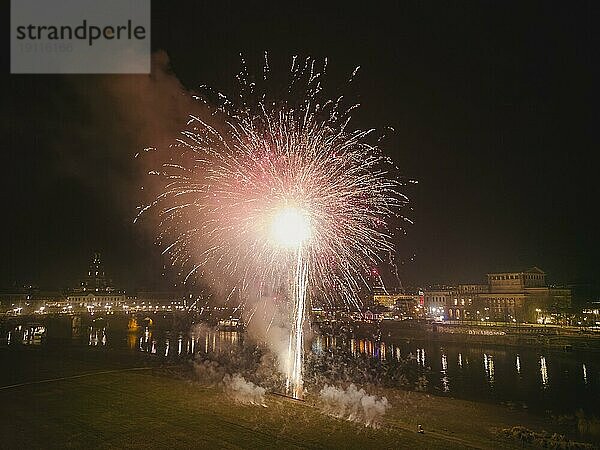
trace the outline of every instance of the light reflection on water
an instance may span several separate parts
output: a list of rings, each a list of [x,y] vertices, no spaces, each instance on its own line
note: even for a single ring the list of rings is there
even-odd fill
[[[150,328],[146,328],[139,336],[134,333],[129,333],[127,340],[129,349],[147,353],[161,355],[165,357],[172,357],[191,356],[199,352],[207,353],[220,353],[225,351],[229,351],[239,343],[240,339],[240,333],[233,331],[223,331],[207,330],[202,333],[189,335],[183,332],[172,334],[168,332],[155,332]],[[176,346],[171,344],[176,341]]]
[[[544,401],[557,408],[569,406],[573,411],[586,402],[592,404],[592,409],[600,414],[600,405],[593,406],[600,394],[600,373],[598,355],[557,352],[543,352],[528,348],[495,347],[491,348],[462,344],[445,344],[433,342],[404,340],[390,342],[325,335],[315,337],[310,348],[314,354],[343,352],[357,358],[361,356],[375,359],[387,364],[400,363],[406,361],[425,371],[429,382],[428,389],[449,395],[500,402],[507,401],[531,405]],[[79,342],[90,347],[128,348],[132,351],[146,353],[165,358],[190,358],[199,353],[232,353],[243,339],[244,335],[234,331],[219,331],[204,329],[201,333],[173,332],[146,327],[132,332],[115,331],[106,326],[92,326],[73,331],[72,336]],[[6,332],[2,337],[7,345],[42,345],[47,331],[43,326],[33,324],[29,326],[20,325]]]
[[[425,349],[416,348],[417,356],[417,364],[421,365],[422,367],[426,367],[426,358]]]
[[[93,327],[89,327],[88,342],[88,346],[98,346],[100,345],[105,346],[107,341],[106,332],[106,328],[98,329],[94,329]]]
[[[46,335],[46,327],[38,324],[31,324],[29,325],[17,325],[14,329],[7,331],[5,337],[6,345],[40,345],[44,343]]]
[[[447,375],[447,370],[448,366],[447,361],[447,356],[444,354],[442,354],[441,361],[442,371],[441,369],[442,378],[441,378],[443,390],[445,392],[449,392],[450,390],[450,381]]]
[[[484,353],[483,358],[484,356],[484,367],[487,380],[490,385],[490,387],[494,387],[495,375],[494,360],[492,355],[489,355]]]
[[[547,389],[549,385],[548,372],[546,362],[546,360],[544,356],[540,356],[540,369],[541,379],[542,385],[544,389]]]
[[[329,337],[317,336],[313,342],[312,349],[316,352],[328,351],[333,352],[346,350],[355,356],[360,355],[386,362],[390,362],[390,355],[394,361],[407,361],[427,371],[426,375],[430,383],[428,389],[460,397],[488,400],[532,407],[573,411],[585,406],[600,414],[600,405],[595,399],[600,398],[600,361],[595,354],[544,350],[543,354],[534,348],[512,347],[490,347],[462,344],[448,344],[432,342],[404,340],[394,343],[388,343],[366,339],[338,338],[339,346],[331,346]]]
[[[383,361],[387,361],[387,353],[391,354],[397,361],[401,361],[403,357],[414,359],[417,365],[426,368],[430,368],[428,356],[428,349],[415,345],[415,349],[404,353],[400,346],[378,342],[367,339],[348,339],[349,351],[355,356],[360,354]],[[492,387],[496,380],[496,359],[500,356],[505,357],[508,351],[504,349],[483,352],[479,355],[483,365],[483,373],[488,384]],[[539,373],[539,386],[545,389],[550,386],[550,380],[547,359],[546,355],[538,355]],[[335,345],[331,345],[331,338],[327,336],[317,336],[313,342],[312,348],[315,353],[335,349]],[[448,361],[448,356],[443,346],[439,347],[440,356],[439,373],[441,374],[440,381],[447,387]],[[456,367],[459,371],[468,367],[468,357],[464,356],[462,352],[458,352],[456,356]],[[522,364],[520,354],[515,354],[514,371],[516,375],[522,375]],[[588,371],[586,365],[582,363],[582,375],[581,380],[584,384],[588,384]],[[563,354],[560,359],[568,359],[574,356]],[[468,350],[474,357],[472,350]],[[501,371],[506,372],[504,366]],[[535,351],[529,349],[530,353]],[[451,346],[458,347],[456,344]]]

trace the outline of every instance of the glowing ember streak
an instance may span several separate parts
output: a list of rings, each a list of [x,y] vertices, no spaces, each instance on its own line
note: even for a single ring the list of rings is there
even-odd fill
[[[160,220],[159,242],[174,264],[184,268],[186,281],[194,275],[207,283],[238,286],[243,297],[264,288],[276,293],[283,284],[291,287],[288,298],[292,311],[287,383],[294,397],[302,396],[302,372],[303,328],[308,298],[332,302],[340,299],[349,304],[358,305],[360,289],[368,288],[369,268],[390,257],[393,250],[392,219],[401,218],[398,211],[408,200],[398,191],[402,183],[392,175],[397,170],[371,140],[372,130],[349,130],[350,113],[357,105],[344,108],[342,97],[332,100],[322,97],[322,78],[313,59],[307,58],[303,64],[293,58],[288,94],[271,98],[268,88],[268,63],[264,68],[263,81],[251,81],[245,66],[238,78],[241,92],[232,100],[209,89],[201,98],[212,111],[208,118],[191,116],[188,126],[170,149],[162,153],[164,165],[150,174],[160,177],[159,194],[153,202],[139,210],[157,213]]]
[[[283,247],[296,249],[297,259],[292,297],[294,302],[292,324],[289,341],[286,382],[286,392],[296,398],[301,398],[303,388],[302,373],[303,351],[303,331],[305,315],[308,267],[303,258],[303,250],[302,245],[310,238],[311,232],[309,220],[304,212],[292,207],[285,207],[276,213],[273,219],[271,230],[272,234],[278,243]]]
[[[302,247],[299,247],[297,253],[297,263],[295,273],[295,280],[293,296],[294,305],[293,310],[293,319],[289,342],[286,385],[286,391],[295,398],[302,398],[303,391],[302,370],[304,341],[303,340],[303,329],[305,316],[306,302],[308,267],[302,256]]]

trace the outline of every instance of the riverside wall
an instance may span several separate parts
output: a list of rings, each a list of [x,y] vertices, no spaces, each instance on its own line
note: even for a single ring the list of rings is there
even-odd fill
[[[571,351],[600,351],[600,333],[570,328],[552,327],[543,327],[523,324],[515,325],[495,325],[447,324],[439,323],[383,321],[378,323],[355,322],[347,326],[348,330],[358,336],[372,337],[377,339],[386,340],[410,339],[435,341],[451,343],[464,343],[478,345],[521,346],[540,348],[550,348]]]

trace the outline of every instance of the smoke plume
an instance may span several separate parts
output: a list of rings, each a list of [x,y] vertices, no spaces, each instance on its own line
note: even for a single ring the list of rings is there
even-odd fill
[[[379,428],[383,417],[390,406],[386,397],[378,398],[374,396],[367,394],[361,387],[360,391],[354,384],[350,384],[347,389],[339,388],[333,386],[325,385],[320,392],[320,398],[323,403],[323,412],[332,416],[345,419],[354,422],[363,423],[367,426]]]
[[[263,387],[258,386],[252,382],[247,380],[241,375],[237,373],[232,375],[226,372],[224,368],[214,361],[203,360],[203,361],[194,363],[194,373],[197,380],[204,384],[216,386],[222,386],[225,393],[234,402],[246,405],[258,405],[266,407],[264,396],[266,391]]]
[[[239,374],[230,375],[226,374],[223,379],[224,391],[233,401],[243,404],[258,405],[266,407],[265,400],[264,402],[265,389],[247,380]]]

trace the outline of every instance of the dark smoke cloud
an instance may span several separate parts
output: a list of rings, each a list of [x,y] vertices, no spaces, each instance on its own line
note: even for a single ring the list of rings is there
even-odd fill
[[[48,129],[23,130],[23,135],[32,132],[39,136],[46,159],[43,178],[60,187],[49,187],[56,191],[47,203],[58,205],[50,210],[57,223],[51,242],[61,242],[62,261],[60,270],[45,269],[48,263],[42,263],[42,284],[50,284],[60,280],[61,285],[74,285],[84,274],[92,251],[103,252],[107,271],[114,279],[116,286],[124,288],[145,287],[169,288],[177,281],[177,273],[162,268],[166,262],[153,242],[155,231],[154,223],[148,220],[133,225],[138,206],[149,201],[147,172],[158,165],[157,154],[143,152],[148,147],[166,149],[186,126],[189,114],[204,116],[205,106],[192,97],[193,93],[185,88],[171,69],[168,55],[162,50],[152,56],[152,70],[150,75],[99,75],[71,76],[51,79],[35,105],[29,105],[27,109],[39,108],[40,120],[33,123]],[[143,158],[135,158],[136,153],[143,153]]]
[[[149,169],[156,168],[157,160],[147,153],[141,159],[134,156],[150,147],[167,148],[186,125],[189,114],[204,115],[203,105],[192,98],[192,93],[183,86],[171,69],[168,55],[162,50],[152,55],[152,70],[150,75],[115,75],[77,78],[72,82],[83,108],[87,113],[79,133],[75,132],[61,150],[62,157],[61,164],[62,170],[91,186],[92,190],[101,192],[123,209],[125,214],[135,216],[135,204],[146,201],[147,197],[140,191]]]

